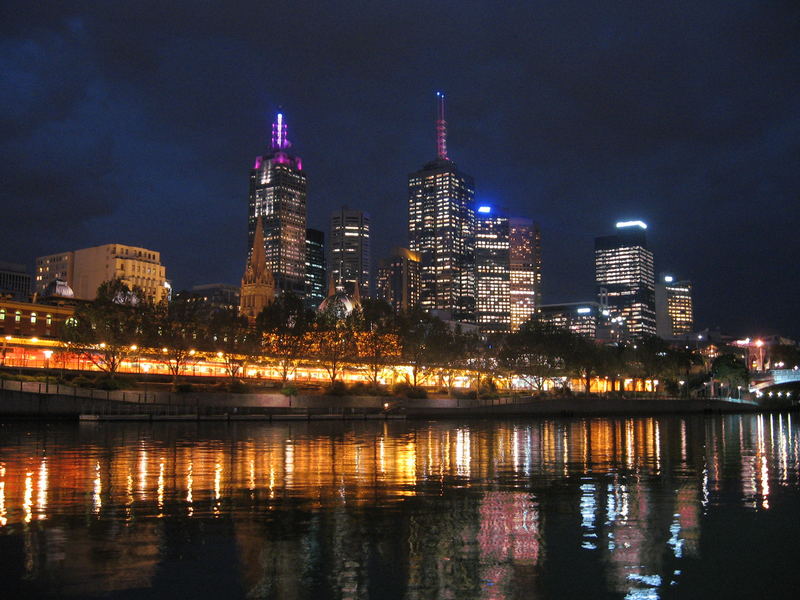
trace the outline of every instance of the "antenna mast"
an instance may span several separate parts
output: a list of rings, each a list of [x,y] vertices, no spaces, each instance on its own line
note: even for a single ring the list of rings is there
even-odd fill
[[[437,157],[442,160],[448,160],[447,151],[447,135],[445,115],[445,97],[443,92],[437,92],[437,114],[436,127],[437,149]]]

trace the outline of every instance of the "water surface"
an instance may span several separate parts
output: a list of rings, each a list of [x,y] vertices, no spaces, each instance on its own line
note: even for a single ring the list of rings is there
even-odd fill
[[[0,575],[4,597],[209,598],[317,599],[322,598],[796,598],[800,552],[800,475],[797,414],[706,417],[555,419],[497,421],[254,423],[7,424],[0,426]]]

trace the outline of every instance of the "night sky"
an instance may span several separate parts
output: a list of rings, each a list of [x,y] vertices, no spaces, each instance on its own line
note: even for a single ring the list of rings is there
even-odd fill
[[[538,220],[542,226],[544,296],[547,303],[593,299],[593,237],[613,232],[616,220],[645,219],[657,270],[694,281],[697,326],[718,326],[735,334],[778,333],[800,338],[800,241],[800,1],[604,2],[253,2],[38,2],[5,0],[0,9],[0,260],[32,264],[37,255],[113,242],[158,249],[176,288],[211,282],[239,283],[245,261],[249,168],[268,142],[271,119],[280,105],[309,179],[309,226],[327,230],[329,212],[343,204],[372,213],[374,265],[391,246],[407,244],[407,175],[435,156],[435,90],[448,93],[449,155],[476,180],[477,199]]]

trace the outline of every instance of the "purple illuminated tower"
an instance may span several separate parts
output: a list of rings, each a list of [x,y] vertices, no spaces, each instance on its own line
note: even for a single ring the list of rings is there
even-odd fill
[[[266,153],[257,157],[250,174],[248,245],[252,249],[258,217],[262,218],[263,223],[265,252],[267,266],[273,273],[277,293],[292,292],[301,297],[305,294],[306,218],[306,178],[300,158],[289,153],[291,146],[287,136],[287,126],[283,113],[278,113],[272,128],[271,141]]]
[[[420,305],[428,311],[438,311],[444,316],[467,323],[475,323],[475,233],[474,184],[472,178],[460,171],[448,156],[446,142],[445,100],[443,92],[437,92],[436,142],[438,158],[426,164],[421,170],[409,175],[409,248],[420,255]]]

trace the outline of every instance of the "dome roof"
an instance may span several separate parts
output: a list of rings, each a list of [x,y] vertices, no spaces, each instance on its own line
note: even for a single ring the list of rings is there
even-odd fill
[[[43,297],[51,297],[74,298],[74,292],[67,282],[61,279],[56,278],[47,285],[43,293]]]
[[[321,313],[329,312],[332,313],[338,318],[343,318],[349,315],[357,305],[353,298],[346,293],[342,287],[337,287],[336,292],[324,299],[317,310]]]

